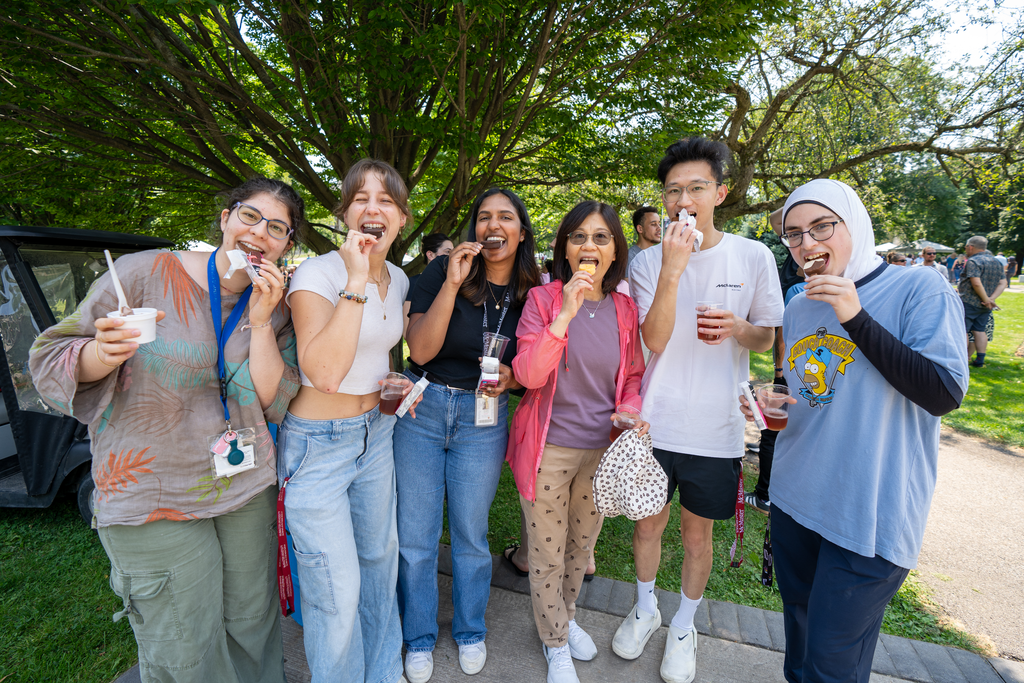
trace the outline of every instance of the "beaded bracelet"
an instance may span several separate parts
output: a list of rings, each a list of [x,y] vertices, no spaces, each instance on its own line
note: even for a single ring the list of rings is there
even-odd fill
[[[240,329],[242,331],[249,329],[257,329],[266,327],[271,325],[272,320],[268,320],[267,322],[259,325],[255,325],[251,324],[251,320],[249,323],[243,325]]]
[[[360,304],[365,304],[368,300],[367,296],[354,293],[343,290],[339,292],[339,296],[348,300],[353,301]]]

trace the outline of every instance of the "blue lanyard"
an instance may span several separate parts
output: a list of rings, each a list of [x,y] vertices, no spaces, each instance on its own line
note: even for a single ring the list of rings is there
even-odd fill
[[[216,265],[217,250],[212,253],[208,262],[208,283],[214,329],[218,344],[218,363],[220,399],[223,405],[225,419],[228,431],[231,431],[230,416],[227,404],[227,388],[224,354],[224,350],[227,340],[238,324],[249,300],[252,290],[252,284],[244,291],[236,304],[223,328],[221,319],[222,313],[221,309],[220,278]]]

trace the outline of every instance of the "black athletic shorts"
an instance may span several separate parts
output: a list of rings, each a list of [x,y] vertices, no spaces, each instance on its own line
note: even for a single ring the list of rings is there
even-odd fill
[[[735,512],[741,468],[740,458],[722,458],[683,454],[654,447],[653,454],[668,476],[668,500],[670,504],[674,493],[678,487],[680,504],[691,513],[708,519],[721,520],[733,518]]]

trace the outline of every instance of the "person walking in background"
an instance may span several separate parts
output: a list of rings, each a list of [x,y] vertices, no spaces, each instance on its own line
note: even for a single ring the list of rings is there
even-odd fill
[[[980,368],[984,366],[988,340],[986,328],[997,298],[1007,286],[1004,268],[987,249],[988,240],[983,236],[977,235],[968,239],[965,249],[967,260],[958,289],[964,308],[967,333],[973,333],[973,341],[977,354],[971,366]]]
[[[741,466],[744,420],[734,400],[737,383],[749,379],[749,351],[764,352],[773,346],[774,328],[782,324],[783,303],[774,255],[764,244],[715,229],[714,208],[725,200],[728,190],[723,181],[730,153],[725,145],[700,138],[687,138],[670,145],[658,168],[666,214],[674,217],[683,209],[696,218],[695,230],[676,220],[667,227],[660,245],[642,252],[631,265],[631,287],[638,305],[642,336],[653,353],[645,374],[642,393],[656,456],[669,477],[669,501],[677,487],[680,493],[682,540],[685,552],[682,568],[682,601],[668,631],[660,675],[670,683],[689,683],[695,675],[696,639],[693,618],[710,575],[713,560],[712,531],[714,520],[731,518],[742,495]],[[659,514],[636,522],[633,543],[639,600],[615,633],[612,651],[626,659],[638,658],[662,620],[653,590],[661,556],[661,536],[669,520],[670,504]],[[699,230],[704,240],[698,254],[692,250]],[[704,301],[719,307],[711,310]]]
[[[620,404],[642,409],[639,392],[644,366],[638,342],[637,307],[631,298],[614,290],[626,272],[627,245],[617,214],[609,205],[589,200],[574,207],[561,222],[554,243],[555,282],[531,291],[518,327],[519,349],[513,364],[516,377],[528,390],[513,418],[512,434],[506,456],[515,478],[527,531],[522,540],[528,551],[534,619],[548,664],[547,683],[579,683],[571,659],[590,660],[598,654],[592,638],[575,623],[575,604],[601,520],[593,501],[593,479],[602,455],[608,447],[613,415]],[[647,423],[638,420],[635,428],[646,434]]]
[[[341,186],[341,202],[334,212],[349,230],[342,248],[303,262],[296,271],[287,299],[294,316],[302,385],[281,427],[279,474],[301,587],[304,645],[313,683],[344,682],[392,683],[401,679],[401,635],[396,588],[398,572],[398,541],[395,510],[395,468],[391,438],[397,418],[380,412],[380,383],[389,371],[389,350],[401,339],[405,320],[401,308],[409,285],[403,270],[385,260],[389,249],[410,217],[407,188],[395,169],[383,161],[365,158],[352,165]]]
[[[111,562],[110,585],[125,607],[113,619],[128,618],[137,641],[141,681],[184,683],[284,683],[274,524],[277,493],[275,448],[267,424],[280,422],[298,387],[294,336],[286,307],[280,305],[284,277],[274,263],[290,248],[293,233],[304,221],[304,201],[288,184],[256,177],[228,193],[218,224],[222,239],[216,252],[146,251],[118,258],[115,269],[131,306],[158,309],[157,339],[141,346],[137,330],[123,329],[123,319],[107,317],[119,304],[110,272],[98,278],[76,312],[40,334],[30,353],[30,367],[35,386],[48,404],[88,425],[93,455],[92,474],[96,487],[92,503],[100,540]],[[259,264],[261,280],[254,284],[242,269],[225,278],[231,265],[226,251],[242,250]],[[220,446],[240,450],[240,462],[214,458]]]
[[[921,269],[888,267],[873,251],[874,233],[866,210],[852,188],[835,180],[815,180],[794,190],[784,206],[784,241],[797,263],[824,257],[824,268],[807,278],[805,290],[785,309],[785,373],[794,392],[786,428],[779,435],[773,466],[771,528],[773,557],[783,604],[786,648],[783,673],[787,681],[845,681],[867,683],[885,608],[917,561],[936,478],[940,417],[959,406],[968,385],[967,356],[960,329],[961,305],[949,287]],[[739,398],[747,419],[753,419],[743,397]]]
[[[452,540],[453,604],[452,636],[459,646],[459,662],[464,674],[479,673],[487,658],[485,614],[490,591],[492,561],[487,538],[489,510],[498,485],[507,444],[507,390],[519,388],[510,367],[516,352],[515,333],[529,290],[540,282],[534,254],[534,237],[526,207],[514,192],[493,187],[480,195],[471,206],[467,240],[445,257],[434,260],[424,271],[412,300],[407,338],[411,363],[405,374],[415,382],[425,376],[428,380],[416,421],[401,420],[395,432],[400,560],[398,578],[403,637],[407,650],[405,670],[410,683],[423,683],[433,675],[433,652],[438,635],[438,547],[445,510]],[[501,334],[511,338],[500,357],[500,383],[483,390],[488,400],[477,394],[486,333]],[[494,421],[483,420],[492,406]]]
[[[635,211],[632,216],[633,229],[636,235],[636,242],[628,251],[627,278],[628,276],[628,267],[640,252],[661,242],[661,219],[657,208],[650,206],[643,206]]]
[[[962,275],[963,268],[965,267],[967,258],[965,254],[959,254],[954,263],[951,273],[952,282],[958,285]]]
[[[906,266],[907,262],[906,256],[896,251],[889,251],[886,255],[886,263],[891,265],[900,266]]]

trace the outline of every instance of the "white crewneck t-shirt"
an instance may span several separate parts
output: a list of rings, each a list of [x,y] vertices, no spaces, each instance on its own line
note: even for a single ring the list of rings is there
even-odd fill
[[[391,278],[385,300],[381,300],[377,286],[371,282],[367,283],[365,291],[368,300],[363,306],[363,312],[356,352],[350,369],[338,388],[338,393],[361,395],[372,393],[379,390],[378,380],[384,379],[389,371],[389,351],[402,338],[404,323],[403,303],[409,290],[409,280],[402,270],[390,262],[386,262]],[[311,291],[336,305],[347,283],[347,273],[343,260],[336,250],[304,261],[296,270],[290,282],[286,302],[295,291]],[[313,386],[302,370],[300,363],[300,374],[302,385]]]
[[[758,327],[781,327],[784,308],[777,268],[772,252],[760,242],[726,233],[715,247],[692,254],[678,285],[675,325],[664,353],[651,355],[642,383],[644,418],[651,423],[650,433],[655,447],[675,452],[709,457],[742,458],[745,420],[739,409],[739,382],[749,379],[749,352],[731,337],[719,345],[712,346],[697,340],[697,301],[718,301],[737,316]],[[630,289],[638,305],[640,325],[644,323],[653,302],[662,263],[662,248],[660,244],[640,252],[630,265]]]

